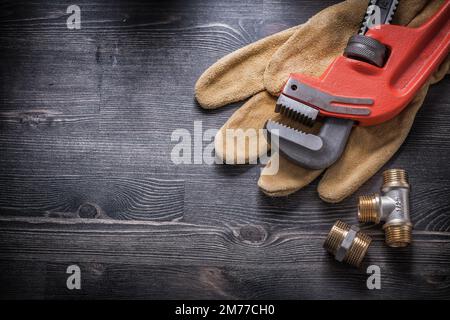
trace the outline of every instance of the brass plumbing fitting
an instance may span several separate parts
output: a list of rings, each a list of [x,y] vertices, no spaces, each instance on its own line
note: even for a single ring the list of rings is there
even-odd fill
[[[349,225],[339,220],[333,225],[325,241],[324,246],[325,249],[334,256],[337,261],[341,262],[343,261],[354,266],[358,267],[363,259],[372,240],[369,236],[361,232],[358,227]]]
[[[406,171],[401,169],[391,169],[383,172],[383,184],[381,190],[381,194],[368,195],[359,197],[358,212],[358,220],[363,223],[370,222],[376,223],[385,222],[383,226],[386,236],[385,240],[387,245],[391,247],[404,247],[411,243],[412,235],[412,224],[410,218],[409,196],[410,186],[408,180],[408,176]]]

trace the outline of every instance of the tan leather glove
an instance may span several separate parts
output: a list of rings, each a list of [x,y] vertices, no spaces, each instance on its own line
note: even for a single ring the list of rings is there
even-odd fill
[[[367,6],[367,1],[357,0],[348,0],[323,10],[304,24],[273,35],[251,44],[226,56],[207,69],[197,82],[195,89],[198,102],[204,109],[214,109],[235,102],[250,98],[245,104],[236,111],[220,130],[215,141],[216,154],[225,160],[232,159],[237,160],[237,148],[245,148],[245,162],[257,158],[264,149],[247,144],[226,148],[225,129],[261,129],[269,118],[277,120],[279,115],[274,112],[276,96],[281,90],[290,73],[302,73],[319,77],[333,60],[342,53],[350,36],[356,33],[361,22]],[[383,166],[399,148],[409,133],[416,114],[424,100],[430,85],[442,79],[449,70],[450,60],[448,56],[425,86],[420,90],[414,100],[395,118],[380,125],[368,127],[357,127],[353,129],[344,152],[339,160],[326,170],[318,186],[319,195],[326,202],[339,202],[354,192]],[[262,191],[271,196],[284,196],[292,193],[307,185],[321,174],[323,170],[308,170],[300,167],[286,159],[280,157],[278,174],[265,176],[263,168],[258,184]],[[419,26],[435,13],[445,0],[402,0],[392,23],[412,27]],[[309,130],[292,122],[288,124],[301,128],[304,132]]]

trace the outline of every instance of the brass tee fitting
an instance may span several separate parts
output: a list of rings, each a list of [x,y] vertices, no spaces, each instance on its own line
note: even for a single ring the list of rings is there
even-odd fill
[[[335,257],[336,260],[340,262],[345,262],[354,266],[358,267],[363,259],[371,242],[371,238],[367,235],[361,232],[358,227],[349,225],[339,220],[333,225],[324,243],[324,248]]]
[[[383,184],[381,190],[381,194],[375,194],[367,196],[360,196],[358,208],[358,220],[363,223],[370,222],[376,223],[385,222],[383,226],[386,236],[385,240],[387,245],[393,247],[404,247],[411,243],[412,235],[412,224],[410,218],[409,195],[410,186],[408,181],[408,177],[406,171],[401,169],[391,169],[383,172]]]

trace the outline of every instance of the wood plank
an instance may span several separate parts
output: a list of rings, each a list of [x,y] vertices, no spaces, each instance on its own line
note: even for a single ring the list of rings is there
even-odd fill
[[[21,218],[7,224],[0,222],[0,239],[3,245],[0,249],[2,260],[0,281],[5,289],[1,294],[36,298],[69,297],[164,298],[183,298],[189,293],[190,298],[252,298],[257,299],[290,298],[332,298],[339,292],[339,298],[401,298],[410,297],[449,298],[449,251],[450,239],[448,233],[414,232],[414,245],[401,251],[386,248],[380,235],[374,234],[374,242],[369,251],[368,259],[362,269],[352,268],[334,261],[321,247],[325,234],[301,231],[297,229],[270,231],[260,227],[246,226],[235,228],[227,226],[215,227],[178,223],[148,223],[144,226],[132,222],[112,223],[105,221],[86,222],[74,219],[63,223],[58,219],[46,218],[24,223]],[[81,292],[70,292],[65,289],[66,267],[74,263],[81,266],[84,286]],[[382,273],[382,291],[369,291],[366,286],[367,275],[364,268],[369,264],[379,265]],[[32,284],[25,286],[19,278],[21,274],[28,274]],[[45,290],[32,291],[36,287],[41,286],[45,282]],[[21,293],[15,291],[18,287],[23,289]]]
[[[130,257],[137,258],[136,263],[159,265],[201,265],[206,264],[212,266],[225,265],[256,265],[273,266],[289,264],[319,263],[329,259],[322,247],[327,232],[305,231],[300,228],[270,228],[260,225],[231,225],[213,226],[174,222],[148,222],[78,219],[36,218],[10,218],[0,217],[1,240],[4,244],[0,250],[4,259],[35,259],[43,261],[51,257],[55,262],[70,259],[89,262],[93,258],[112,263],[123,263],[129,261]],[[414,245],[403,249],[394,249],[386,247],[383,242],[382,230],[366,230],[375,240],[369,255],[370,261],[386,267],[405,266],[419,270],[439,270],[448,269],[450,252],[447,247],[450,243],[448,233],[415,231],[414,236]]]
[[[193,121],[202,120],[204,129],[219,128],[241,103],[214,111],[203,111],[192,98],[195,81],[208,66],[226,54],[265,36],[304,22],[313,14],[340,0],[304,1],[279,0],[183,1],[79,1],[82,11],[82,30],[70,31],[65,27],[67,2],[39,0],[25,3],[9,0],[0,2],[0,72],[3,81],[0,89],[0,298],[187,298],[389,298],[450,298],[449,267],[450,204],[449,133],[449,77],[432,87],[407,140],[384,168],[401,167],[410,171],[412,218],[415,226],[413,246],[400,250],[389,249],[383,243],[383,232],[378,228],[363,227],[375,238],[367,262],[382,267],[382,291],[367,291],[365,270],[352,269],[333,261],[321,248],[325,235],[337,218],[355,224],[357,196],[379,190],[380,174],[372,178],[353,196],[338,205],[324,204],[316,194],[317,181],[300,192],[283,199],[266,198],[256,187],[260,166],[176,165],[169,159],[173,143],[170,134],[181,127],[193,131]],[[65,290],[65,267],[78,262],[84,271],[84,291],[76,293]]]
[[[184,180],[168,175],[162,175],[158,178],[151,174],[146,174],[139,177],[134,173],[104,176],[100,174],[44,175],[0,175],[0,184],[7,186],[0,194],[0,208],[3,215],[36,216],[70,218],[78,218],[85,205],[97,213],[83,217],[90,218],[102,218],[169,221],[181,219],[186,222],[214,225],[225,223],[242,224],[260,224],[286,227],[297,226],[305,230],[327,230],[338,219],[345,219],[352,223],[356,223],[357,203],[357,195],[375,193],[381,184],[380,177],[375,177],[353,196],[338,206],[324,203],[317,197],[314,184],[297,194],[287,198],[268,198],[261,194],[254,184],[258,167],[252,172],[246,173],[238,179],[233,176],[203,179],[200,173],[184,176]],[[448,196],[450,180],[422,183],[415,183],[416,175],[412,174],[411,216],[416,230],[450,232],[450,221],[447,211],[449,204]],[[432,204],[427,200],[431,196],[436,200]],[[240,189],[243,184],[247,185],[247,189]]]
[[[448,272],[415,274],[405,270],[382,273],[381,290],[368,290],[366,286],[367,276],[363,271],[343,270],[331,261],[331,265],[265,268],[253,267],[233,267],[183,266],[177,265],[158,267],[149,265],[93,263],[80,263],[82,281],[81,290],[67,290],[66,285],[67,276],[66,269],[72,263],[38,262],[18,260],[14,261],[0,261],[0,282],[2,286],[0,298],[19,299],[87,299],[91,298],[104,299],[184,299],[258,299],[401,299],[409,298],[422,299],[449,299]]]
[[[154,177],[126,177],[96,175],[92,176],[67,175],[63,176],[15,176],[1,176],[0,180],[2,184],[9,187],[0,194],[0,207],[3,215],[34,217],[84,218],[99,219],[109,219],[167,221],[183,219],[185,190],[183,180],[173,180],[158,179]]]

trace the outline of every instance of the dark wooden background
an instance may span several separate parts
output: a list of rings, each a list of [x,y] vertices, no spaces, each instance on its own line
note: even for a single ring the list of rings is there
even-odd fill
[[[196,80],[207,67],[222,56],[267,35],[300,23],[338,0],[271,0],[119,1],[76,1],[82,11],[82,30],[68,30],[66,8],[74,1],[0,1],[0,102],[0,298],[223,298],[227,299],[384,298],[450,298],[450,94],[450,82],[448,78],[432,88],[406,142],[386,167],[401,167],[409,170],[412,186],[412,218],[415,224],[414,243],[409,248],[393,250],[384,245],[384,236],[380,228],[368,228],[367,232],[374,238],[365,266],[358,270],[334,261],[321,247],[325,236],[337,218],[355,224],[357,195],[377,190],[380,184],[379,174],[368,182],[355,195],[338,205],[325,204],[316,195],[317,182],[288,198],[272,199],[264,196],[256,186],[260,168],[255,166],[174,165],[170,159],[172,131],[179,128],[193,129],[193,121],[202,120],[204,129],[220,127],[238,106],[210,112],[202,111],[193,100],[193,88]],[[366,289],[366,264],[379,264],[382,272],[382,290]],[[66,267],[78,263],[82,273],[82,290],[66,290]]]

